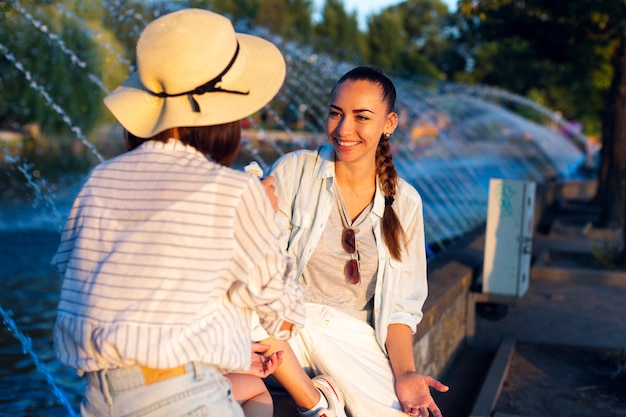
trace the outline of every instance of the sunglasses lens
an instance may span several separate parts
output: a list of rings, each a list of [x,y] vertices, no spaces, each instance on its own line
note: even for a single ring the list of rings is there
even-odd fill
[[[342,243],[343,249],[347,252],[351,254],[355,253],[356,250],[355,233],[353,229],[345,229],[342,234]]]
[[[344,272],[346,283],[353,285],[359,284],[360,280],[360,276],[359,271],[357,260],[353,259],[347,261],[344,268]]]

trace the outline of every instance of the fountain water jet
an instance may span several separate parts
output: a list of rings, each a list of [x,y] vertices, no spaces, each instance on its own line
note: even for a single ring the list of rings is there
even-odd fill
[[[33,360],[38,371],[45,376],[46,380],[52,388],[54,393],[59,399],[61,403],[66,409],[69,415],[73,417],[77,415],[64,392],[57,385],[52,374],[34,351],[33,347],[32,340],[22,333],[13,320],[10,313],[6,311],[0,306],[0,315],[2,318],[2,322],[22,345],[23,347],[23,352],[30,355]]]

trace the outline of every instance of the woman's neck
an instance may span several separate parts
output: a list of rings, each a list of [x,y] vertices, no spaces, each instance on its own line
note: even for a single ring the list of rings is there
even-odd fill
[[[335,178],[350,217],[353,220],[369,205],[375,195],[376,185],[376,174],[375,165],[371,164],[366,165],[354,164],[348,164],[344,162],[337,161],[335,165]]]

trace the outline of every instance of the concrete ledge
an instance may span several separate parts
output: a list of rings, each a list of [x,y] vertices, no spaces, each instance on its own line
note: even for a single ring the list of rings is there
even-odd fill
[[[495,355],[486,378],[483,384],[482,388],[476,401],[470,417],[491,417],[493,412],[507,374],[512,355],[515,348],[515,339],[507,338],[502,341]]]
[[[562,214],[563,208],[573,201],[589,201],[595,196],[597,189],[597,180],[573,181],[568,180],[566,181],[557,181],[537,184],[537,191],[535,199],[535,213],[534,217],[536,230],[547,232],[550,229],[558,213]]]
[[[445,373],[455,358],[465,345],[468,328],[467,310],[469,293],[474,280],[482,266],[484,234],[479,230],[455,245],[448,253],[431,261],[428,266],[429,294],[423,308],[423,317],[413,338],[413,349],[418,372],[438,377]]]
[[[548,184],[547,186],[552,188],[552,191],[556,199],[561,201],[574,200],[589,200],[596,195],[598,186],[597,180],[583,180],[579,181],[575,180],[565,180],[561,181],[556,181]]]
[[[468,293],[479,268],[482,266],[484,243],[484,234],[479,234],[455,250],[444,258],[436,260],[429,266],[428,277],[429,293],[423,309],[424,316],[413,339],[421,339],[435,323],[442,318],[445,311],[449,309],[452,301],[461,296],[465,297]]]
[[[621,245],[622,237],[622,230],[619,228],[600,228],[594,227],[592,223],[588,221],[583,224],[572,224],[561,219],[556,219],[553,223],[550,233],[551,236],[566,237],[570,237],[589,240],[594,245],[598,246],[609,245],[613,246],[617,245]]]
[[[575,253],[586,254],[591,253],[596,246],[588,238],[572,237],[548,236],[536,235],[533,240],[533,251],[537,256],[539,258],[551,251],[566,251],[570,253]]]
[[[596,268],[575,266],[571,264],[561,264],[554,262],[555,254],[562,253],[574,254],[581,257],[587,252],[560,252],[557,250],[546,250],[540,254],[535,265],[531,267],[531,272],[530,276],[531,280],[544,280],[556,282],[573,282],[583,284],[605,285],[626,288],[626,271],[615,271]]]

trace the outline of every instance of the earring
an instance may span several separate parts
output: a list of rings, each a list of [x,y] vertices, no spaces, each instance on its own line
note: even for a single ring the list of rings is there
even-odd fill
[[[390,133],[384,133],[384,138],[388,140],[391,135]]]

